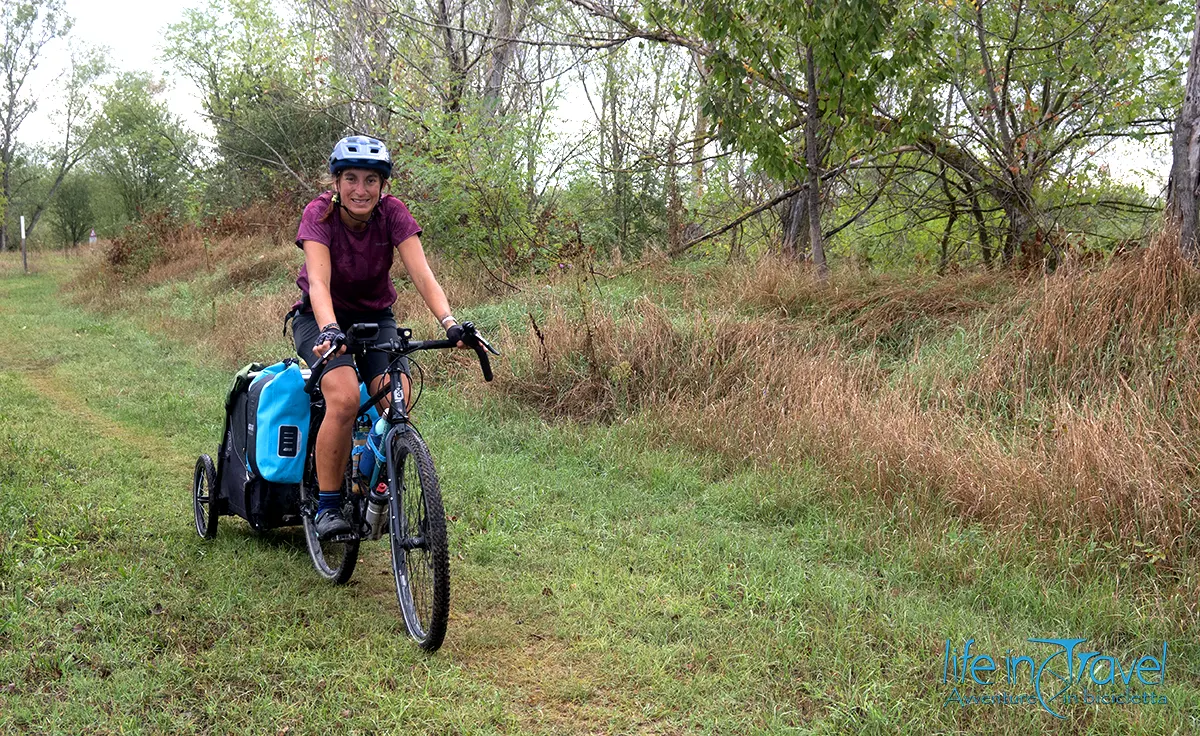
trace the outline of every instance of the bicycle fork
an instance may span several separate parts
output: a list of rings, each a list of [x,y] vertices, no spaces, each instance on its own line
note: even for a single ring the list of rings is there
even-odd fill
[[[387,469],[394,493],[391,492],[389,501],[392,518],[398,521],[392,528],[406,535],[396,540],[397,545],[406,551],[423,548],[425,544],[424,536],[421,530],[415,529],[410,526],[410,520],[405,516],[401,496],[404,492],[403,479],[398,471],[398,459],[394,454],[394,437],[401,432],[409,432],[413,431],[411,427],[404,423],[398,423],[391,428],[386,436],[385,452]]]

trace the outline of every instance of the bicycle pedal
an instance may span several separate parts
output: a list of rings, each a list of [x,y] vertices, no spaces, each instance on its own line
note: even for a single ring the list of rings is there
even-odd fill
[[[361,538],[357,535],[352,533],[347,533],[343,534],[335,535],[321,541],[326,544],[333,543],[344,543],[357,541]]]

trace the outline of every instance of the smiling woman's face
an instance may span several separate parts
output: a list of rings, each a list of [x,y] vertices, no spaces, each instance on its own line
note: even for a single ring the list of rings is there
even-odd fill
[[[337,190],[340,200],[345,208],[353,215],[361,220],[365,220],[370,214],[380,199],[382,186],[382,178],[379,173],[366,169],[358,169],[352,168],[341,172],[337,180]]]

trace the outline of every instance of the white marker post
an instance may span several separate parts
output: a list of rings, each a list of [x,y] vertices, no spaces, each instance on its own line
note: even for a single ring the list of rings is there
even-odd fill
[[[26,237],[25,218],[22,214],[20,218],[21,236],[21,247],[24,273],[28,274],[27,254],[26,247]]]

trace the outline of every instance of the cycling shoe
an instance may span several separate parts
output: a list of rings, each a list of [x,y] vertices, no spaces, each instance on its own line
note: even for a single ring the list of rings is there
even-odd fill
[[[318,515],[315,521],[316,529],[319,539],[323,541],[335,536],[347,533],[351,531],[351,525],[343,516],[340,509],[329,509]]]

